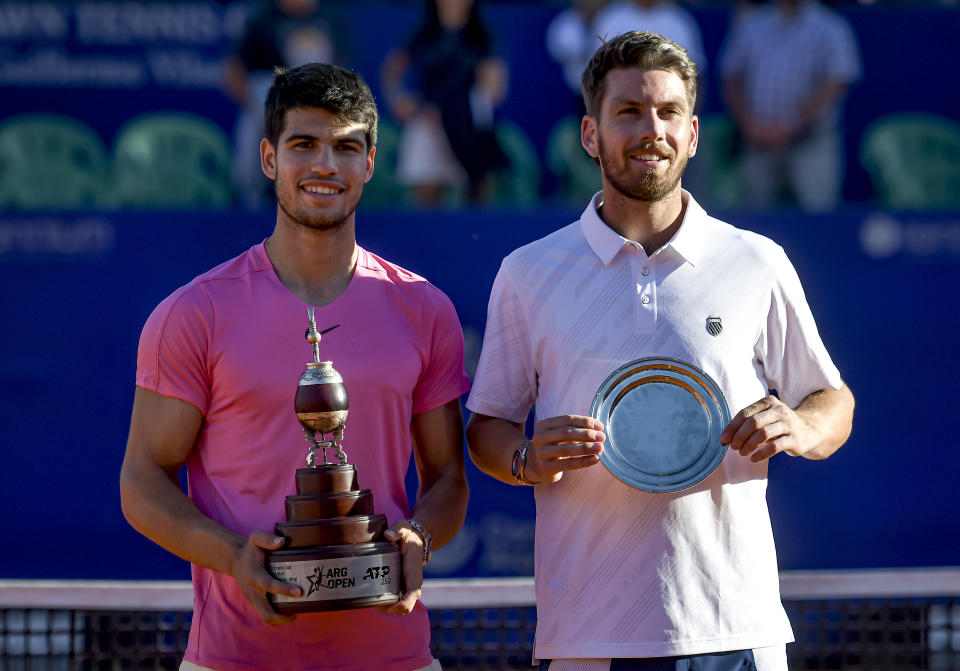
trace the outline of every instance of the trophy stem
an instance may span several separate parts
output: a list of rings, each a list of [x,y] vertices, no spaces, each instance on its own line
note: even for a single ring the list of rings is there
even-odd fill
[[[332,441],[324,440],[318,441],[318,445],[322,448],[323,462],[324,465],[331,463],[327,458],[327,448],[333,447],[337,446]],[[323,436],[321,433],[321,439]]]
[[[338,441],[342,436],[342,428],[337,430],[334,434],[333,440],[325,440],[325,434],[319,434],[320,439],[305,427],[303,427],[304,432],[308,446],[308,454],[306,458],[307,467],[312,467],[317,465],[317,450],[320,449],[324,465],[334,463],[327,460],[327,448],[334,448],[338,465],[347,465],[347,455]]]
[[[333,446],[330,441],[314,440],[313,444],[310,446],[306,461],[308,466],[311,467],[317,465],[317,448],[320,448],[323,461],[321,462],[325,465],[330,463],[327,458],[326,449]]]
[[[316,456],[316,447],[317,447],[315,439],[305,426],[302,427],[304,433],[305,439],[308,445],[308,454],[306,458],[307,465],[310,466],[315,462]]]
[[[336,454],[339,465],[347,465],[347,456],[339,442],[343,440],[344,428],[343,424],[342,424],[334,430],[333,439],[333,445],[336,449]]]
[[[308,315],[309,325],[306,337],[307,340],[312,346],[314,362],[319,363],[320,361],[320,357],[319,344],[322,336],[317,332],[314,308],[312,306],[308,308]]]

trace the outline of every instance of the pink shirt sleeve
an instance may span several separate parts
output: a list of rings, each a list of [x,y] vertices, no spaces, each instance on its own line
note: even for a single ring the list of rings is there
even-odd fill
[[[463,334],[455,309],[451,302],[443,293],[431,286],[431,291],[424,306],[424,316],[432,315],[431,319],[424,318],[421,337],[427,353],[427,360],[413,393],[412,414],[420,414],[437,408],[460,396],[469,390],[470,382],[465,372]]]
[[[210,300],[201,287],[189,284],[162,301],[149,317],[142,331],[138,349],[136,381],[137,386],[190,403],[206,415],[209,404],[211,388],[207,360],[214,315]]]

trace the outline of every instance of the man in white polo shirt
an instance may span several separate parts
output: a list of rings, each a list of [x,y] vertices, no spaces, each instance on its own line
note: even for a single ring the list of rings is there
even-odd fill
[[[535,567],[538,620],[534,655],[550,670],[786,670],[785,644],[793,637],[779,597],[776,558],[765,497],[768,459],[779,453],[822,460],[841,446],[850,433],[854,400],[822,343],[796,273],[781,248],[768,239],[711,218],[679,184],[685,167],[697,148],[696,69],[684,50],[660,35],[633,31],[602,45],[584,72],[583,146],[600,164],[603,186],[578,221],[512,253],[504,260],[492,289],[483,350],[469,401],[468,441],[474,462],[488,474],[510,484],[534,485],[537,507]],[[605,438],[603,424],[588,416],[594,394],[609,373],[628,361],[653,356],[680,359],[703,369],[718,383],[734,416],[719,438],[728,448],[719,467],[695,486],[678,492],[650,493],[627,486],[598,463]],[[524,435],[524,420],[535,403],[537,425],[532,439]]]

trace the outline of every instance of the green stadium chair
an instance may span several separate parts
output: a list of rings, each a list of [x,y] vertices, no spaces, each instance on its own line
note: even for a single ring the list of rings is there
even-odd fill
[[[533,143],[524,131],[514,123],[505,120],[497,122],[495,129],[496,137],[509,161],[509,167],[494,178],[489,200],[494,205],[524,208],[535,206],[539,201],[539,193],[541,177],[541,164]]]
[[[737,132],[732,118],[726,114],[711,114],[699,116],[699,136],[697,154],[690,161],[692,166],[695,161],[698,183],[691,184],[694,196],[701,204],[709,209],[724,210],[733,209],[742,204],[742,191],[737,143]],[[688,171],[688,178],[692,176]]]
[[[108,190],[109,162],[101,139],[89,126],[75,119],[55,114],[26,114],[8,118],[0,124],[0,208],[24,210],[49,209],[88,209],[103,207]]]
[[[550,132],[547,142],[547,164],[550,170],[558,179],[557,195],[560,200],[582,208],[602,186],[599,166],[586,152],[581,145],[581,119],[570,115],[558,121]]]
[[[360,206],[387,207],[395,208],[410,206],[410,200],[409,189],[399,181],[397,174],[397,161],[400,136],[400,130],[395,124],[381,119],[378,126],[378,139],[374,173],[372,178],[364,187],[363,198]]]
[[[898,209],[948,209],[960,207],[960,125],[944,117],[922,113],[898,113],[883,116],[876,120],[865,130],[860,147],[861,163],[871,177],[878,200],[887,207]]]
[[[144,115],[134,119],[118,132],[114,142],[114,198],[117,205],[135,209],[158,208],[228,208],[232,203],[230,143],[225,133],[217,125],[199,116],[176,112],[161,112]]]

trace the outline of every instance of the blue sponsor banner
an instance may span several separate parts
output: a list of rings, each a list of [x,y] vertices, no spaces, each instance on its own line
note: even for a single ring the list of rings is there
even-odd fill
[[[120,511],[118,481],[132,403],[137,342],[142,324],[155,305],[178,286],[265,238],[272,228],[272,216],[232,213],[0,215],[0,285],[2,289],[0,388],[2,533],[8,550],[0,555],[0,578],[183,578],[187,565],[141,537],[126,524]],[[822,216],[790,214],[729,217],[732,223],[771,236],[785,247],[798,270],[826,344],[858,399],[854,433],[848,445],[825,463],[779,456],[771,463],[769,497],[782,567],[792,569],[943,565],[956,563],[955,539],[960,533],[954,478],[960,467],[957,439],[945,428],[955,411],[960,360],[949,348],[960,326],[951,291],[960,284],[960,213],[916,214],[852,211]],[[464,325],[469,370],[478,357],[489,290],[502,257],[516,247],[572,221],[579,213],[565,210],[536,212],[358,213],[360,244],[429,278],[452,298]],[[531,490],[497,483],[470,466],[471,501],[466,527],[453,543],[437,552],[429,568],[433,576],[512,575],[531,574],[534,506]]]

